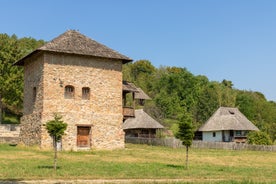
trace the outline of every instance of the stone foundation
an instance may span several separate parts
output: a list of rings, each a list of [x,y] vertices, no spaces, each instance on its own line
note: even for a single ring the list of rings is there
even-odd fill
[[[41,129],[42,125],[40,121],[41,119],[41,114],[39,113],[33,113],[35,114],[28,115],[24,115],[21,119],[20,139],[20,143],[22,143],[29,146],[36,145],[40,145],[41,143]]]

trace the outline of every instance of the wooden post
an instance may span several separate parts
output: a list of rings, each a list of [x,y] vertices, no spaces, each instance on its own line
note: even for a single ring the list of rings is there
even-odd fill
[[[127,106],[126,105],[126,92],[123,91],[123,107]]]
[[[136,93],[132,92],[132,101],[133,105],[132,103],[133,109],[133,117],[135,117],[135,94]]]

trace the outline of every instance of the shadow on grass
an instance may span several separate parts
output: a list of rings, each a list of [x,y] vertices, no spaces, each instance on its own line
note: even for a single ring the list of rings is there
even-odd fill
[[[182,169],[186,169],[186,167],[182,165],[181,165],[167,164],[166,166],[170,168]]]
[[[54,169],[54,166],[38,166],[39,169]],[[57,166],[57,169],[61,169],[61,167],[59,166]]]

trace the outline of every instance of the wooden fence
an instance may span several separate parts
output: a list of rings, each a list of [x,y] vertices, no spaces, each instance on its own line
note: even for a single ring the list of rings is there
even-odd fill
[[[271,146],[265,145],[252,145],[243,143],[225,142],[213,142],[197,141],[193,141],[191,148],[208,149],[218,149],[239,150],[243,150],[264,151],[268,151],[275,152],[276,150],[276,145],[269,145]],[[175,138],[135,138],[129,137],[125,139],[126,143],[141,144],[146,144],[150,145],[163,146],[175,148],[179,148],[184,147],[181,141]]]

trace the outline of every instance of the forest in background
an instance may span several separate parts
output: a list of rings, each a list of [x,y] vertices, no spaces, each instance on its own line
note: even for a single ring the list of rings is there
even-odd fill
[[[273,101],[268,101],[262,93],[253,91],[241,90],[233,88],[233,83],[229,80],[224,79],[222,82],[210,81],[206,76],[202,75],[195,76],[185,68],[178,67],[162,66],[157,68],[151,64],[151,62],[147,60],[140,60],[135,62],[126,64],[123,67],[123,79],[133,83],[143,89],[152,99],[152,100],[146,102],[144,110],[160,122],[165,126],[176,132],[181,117],[192,118],[193,124],[195,129],[199,128],[202,124],[206,122],[211,115],[220,107],[236,107],[251,121],[264,133],[268,134],[274,142],[276,138],[276,103]]]
[[[15,62],[35,49],[41,46],[45,43],[43,40],[38,40],[31,38],[24,37],[19,39],[16,35],[9,36],[8,34],[0,34],[0,123],[2,119],[4,123],[19,123],[19,118],[22,114],[23,96],[23,67],[18,67],[13,65]]]
[[[123,79],[133,83],[143,89],[152,99],[147,101],[143,109],[170,130],[176,131],[180,119],[184,117],[192,119],[195,130],[206,121],[220,106],[231,107],[236,107],[263,132],[269,135],[273,142],[276,138],[276,103],[273,101],[268,101],[263,94],[259,92],[235,89],[232,82],[226,79],[220,82],[216,81],[210,81],[206,76],[202,75],[195,76],[185,68],[165,66],[155,67],[147,59],[134,62],[123,65]],[[22,114],[23,92],[23,67],[13,66],[13,63],[46,42],[42,40],[36,40],[32,38],[19,38],[15,35],[0,34],[0,118],[5,123],[16,123]],[[9,117],[15,116],[16,120]]]

